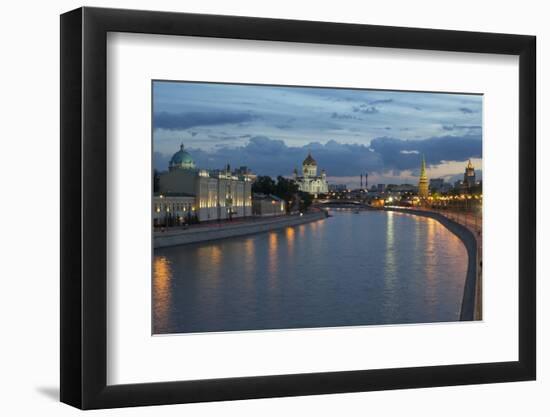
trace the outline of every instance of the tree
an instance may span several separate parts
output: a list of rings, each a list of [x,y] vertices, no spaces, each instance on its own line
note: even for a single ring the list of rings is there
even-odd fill
[[[298,185],[292,180],[283,177],[278,175],[276,185],[273,194],[282,199],[286,201],[292,200],[299,189]]]
[[[286,202],[286,209],[288,213],[292,205],[292,202],[296,200],[297,195],[299,188],[295,181],[281,176],[278,176],[276,181],[268,176],[259,176],[253,184],[251,190],[255,193],[259,193],[277,196]]]
[[[304,212],[308,210],[308,209],[311,205],[313,201],[312,195],[308,193],[302,192],[299,193],[300,197],[300,211]]]
[[[268,195],[270,194],[274,194],[276,185],[275,181],[271,177],[267,176],[259,176],[252,185],[252,192],[256,193],[260,193]]]

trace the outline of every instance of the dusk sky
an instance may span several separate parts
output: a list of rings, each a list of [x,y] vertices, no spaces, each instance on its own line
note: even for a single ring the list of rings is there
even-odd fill
[[[470,157],[481,177],[482,136],[482,95],[400,92],[389,91],[199,83],[162,81],[153,83],[153,144],[155,169],[166,170],[171,156],[182,142],[200,168],[220,168],[229,163],[233,167],[246,165],[259,175],[290,176],[294,168],[301,169],[301,163],[310,150],[320,169],[325,168],[330,183],[343,183],[349,186],[359,186],[359,174],[369,172],[369,186],[375,183],[417,183],[422,153],[426,158],[429,178],[442,177],[453,181],[463,174],[466,162]]]

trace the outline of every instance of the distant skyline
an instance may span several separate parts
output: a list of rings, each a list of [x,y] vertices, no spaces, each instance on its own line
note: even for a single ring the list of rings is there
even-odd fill
[[[477,172],[481,176],[482,138],[482,95],[345,89],[154,81],[153,87],[153,137],[154,165],[156,169],[165,170],[171,156],[182,142],[200,168],[220,168],[228,163],[234,167],[246,165],[259,175],[291,175],[294,168],[299,169],[309,150],[322,168],[326,169],[329,182],[359,186],[359,174],[369,173],[369,183],[416,183],[422,154],[426,157],[429,178],[443,177],[451,182],[462,176],[467,159],[472,159]]]

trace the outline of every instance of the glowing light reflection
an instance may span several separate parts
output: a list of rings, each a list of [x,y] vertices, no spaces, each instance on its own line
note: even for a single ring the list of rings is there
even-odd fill
[[[154,307],[154,326],[162,329],[168,326],[169,315],[171,307],[171,288],[172,273],[170,263],[166,257],[162,256],[154,257],[153,268],[153,281]]]

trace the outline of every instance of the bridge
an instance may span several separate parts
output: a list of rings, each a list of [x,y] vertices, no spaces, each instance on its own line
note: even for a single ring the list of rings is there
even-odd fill
[[[368,209],[374,209],[374,208],[362,201],[353,199],[317,199],[313,205],[320,208],[326,207],[327,208],[333,207],[342,208]]]

